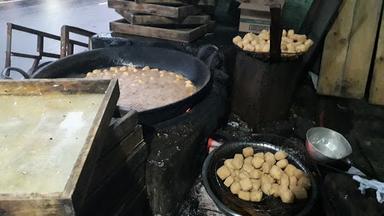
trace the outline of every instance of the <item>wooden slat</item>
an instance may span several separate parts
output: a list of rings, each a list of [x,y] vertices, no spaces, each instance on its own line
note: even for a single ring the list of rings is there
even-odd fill
[[[144,187],[143,181],[141,181],[145,175],[145,162],[148,155],[148,147],[145,142],[138,145],[128,158],[121,164],[124,165],[111,176],[99,187],[88,194],[85,204],[82,209],[83,211],[83,215],[114,215],[112,210],[123,203],[125,201],[131,202],[136,196],[137,190]]]
[[[71,200],[67,199],[28,199],[26,200],[4,200],[0,202],[0,216],[11,216],[15,215],[20,216],[26,216],[37,215],[41,216],[64,215],[76,215],[72,205]]]
[[[123,16],[130,24],[141,25],[153,25],[151,26],[158,25],[198,25],[208,23],[210,19],[210,15],[197,15],[187,16],[186,18],[182,19],[177,19],[152,15],[135,14],[127,10],[116,10],[116,12]]]
[[[143,142],[142,128],[138,125],[136,129],[119,144],[119,145],[106,155],[98,159],[96,166],[95,171],[92,177],[92,182],[90,188],[92,190],[101,185],[102,185],[105,180],[111,177],[111,175],[121,168],[124,164],[124,161],[131,155],[135,148]]]
[[[110,126],[110,128],[112,129],[113,137],[114,135],[119,143],[125,136],[126,136],[130,134],[130,133],[135,127],[138,123],[138,115],[136,111],[134,110],[129,110],[124,116],[115,120]]]
[[[384,13],[381,18],[381,23],[379,36],[377,44],[376,57],[375,55],[374,67],[373,71],[372,78],[369,95],[369,102],[373,104],[382,105],[384,105]]]
[[[363,98],[365,91],[371,63],[376,36],[382,5],[382,0],[358,0],[356,4],[354,22],[352,28],[351,36],[347,59],[345,65],[345,74],[344,76],[345,84],[342,89],[342,94],[348,96],[355,98]]]
[[[191,4],[204,5],[215,6],[215,0],[194,0],[190,1],[184,0],[185,1],[181,0],[135,0],[135,2],[140,3],[158,4],[172,4],[176,5]]]
[[[135,0],[136,3],[141,3],[158,4],[169,4],[178,5],[182,5],[186,4],[186,3],[180,0]]]
[[[12,80],[0,80],[0,95],[33,95],[50,94],[54,92],[59,92],[62,94],[78,94],[95,93],[99,94],[101,93],[105,93],[106,89],[111,82],[110,80],[97,80],[97,81],[89,79],[73,79],[60,79],[59,81],[56,79],[40,79],[38,80],[34,79],[19,81],[16,82]]]
[[[326,95],[338,95],[341,90],[341,85],[343,77],[344,66],[346,59],[349,42],[349,36],[351,32],[353,20],[353,16],[356,0],[346,0],[340,8],[340,12],[338,16],[330,30],[327,35],[325,40],[323,53],[322,57],[322,61],[318,86],[318,93]]]
[[[214,6],[215,4],[215,0],[195,0],[191,1],[175,0],[135,0],[136,3],[142,3],[159,4],[170,4],[179,5],[190,4],[205,5]]]
[[[326,51],[323,55],[325,58],[322,63],[318,92],[322,94],[340,96],[350,98],[363,98],[365,92],[376,35],[382,4],[382,0],[346,0],[342,9],[341,13],[338,17],[336,23],[336,29],[328,33],[326,44]],[[353,18],[352,25],[351,23],[348,16],[352,14]],[[331,34],[335,35],[334,41],[328,37]],[[338,38],[337,32],[343,36]],[[342,35],[347,31],[348,35]],[[335,49],[332,51],[329,49]]]
[[[140,4],[135,2],[122,0],[109,0],[107,5],[111,8],[122,10],[127,10],[138,13],[149,14],[173,18],[183,18],[190,15],[194,15],[200,12],[200,10],[196,7],[192,5],[172,6],[162,5],[150,4],[140,3]]]
[[[108,154],[115,148],[119,145],[120,145],[123,140],[129,136],[130,136],[137,126],[138,124],[138,116],[137,112],[133,110],[129,110],[123,117],[119,118],[113,118],[108,128],[107,129],[107,134],[104,143],[102,153],[101,152],[100,158],[104,157]]]
[[[111,80],[105,95],[104,99],[94,120],[92,128],[89,130],[89,134],[87,138],[88,142],[83,146],[82,152],[74,165],[72,172],[66,185],[63,193],[63,197],[70,197],[75,211],[79,211],[80,206],[82,206],[90,185],[91,183],[91,177],[94,173],[98,158],[101,154],[103,146],[102,144],[103,138],[105,138],[108,125],[114,113],[119,96],[119,91],[117,82],[117,79]]]
[[[110,27],[111,31],[124,34],[129,34],[147,37],[159,38],[161,39],[177,41],[184,42],[190,42],[206,34],[208,30],[208,24],[202,25],[195,28],[187,29],[170,29],[155,27],[146,26],[134,25],[128,23],[123,20],[119,20],[110,23]]]

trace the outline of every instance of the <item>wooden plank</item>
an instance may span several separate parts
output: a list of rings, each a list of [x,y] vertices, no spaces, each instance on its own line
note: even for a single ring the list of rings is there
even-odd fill
[[[156,4],[160,4],[177,5],[183,5],[188,4],[184,1],[178,0],[135,0],[136,3],[141,3]]]
[[[117,140],[119,142],[125,137],[130,134],[130,133],[135,127],[138,123],[138,115],[136,111],[134,110],[129,110],[124,116],[115,120],[110,126],[113,135]]]
[[[34,215],[75,215],[82,203],[88,191],[91,177],[95,168],[96,161],[100,154],[103,146],[102,141],[109,123],[115,110],[119,94],[117,80],[95,80],[73,79],[43,79],[39,80],[15,81],[0,81],[0,93],[8,94],[12,92],[21,95],[34,95],[38,92],[42,93],[65,94],[90,93],[97,92],[103,94],[102,100],[93,119],[89,132],[83,135],[85,140],[81,150],[77,156],[63,191],[59,191],[54,193],[39,193],[38,191],[30,194],[0,194],[0,215],[32,215],[30,213],[37,213]]]
[[[135,148],[143,142],[142,128],[139,124],[136,129],[120,143],[120,145],[115,148],[109,153],[98,160],[96,166],[94,173],[92,177],[92,182],[89,190],[93,190],[104,183],[106,179],[110,178],[113,173],[120,169],[124,165],[124,161],[131,155]]]
[[[93,175],[96,165],[97,160],[101,154],[103,146],[102,141],[106,134],[106,130],[111,119],[114,113],[119,96],[119,91],[117,83],[117,79],[113,79],[110,84],[107,91],[105,91],[105,98],[100,107],[94,122],[94,126],[90,129],[86,144],[85,144],[79,157],[75,164],[70,177],[66,185],[63,193],[63,197],[70,197],[76,212],[82,206],[90,185],[91,183],[91,176]]]
[[[0,80],[0,95],[34,95],[49,94],[53,92],[59,92],[62,94],[78,94],[91,93],[104,94],[107,88],[110,83],[110,80],[96,80],[98,81],[87,79],[89,80],[83,79],[43,79],[35,80],[32,79],[28,80],[19,81],[7,80]]]
[[[124,20],[119,20],[110,23],[110,30],[114,32],[149,37],[157,38],[175,41],[186,42],[190,42],[198,38],[203,36],[207,33],[208,29],[208,25],[207,24],[199,26],[195,28],[191,29],[170,29],[155,27],[146,26],[134,25],[128,23]]]
[[[151,4],[144,4],[146,3],[139,4],[131,1],[119,0],[109,0],[107,5],[111,8],[122,10],[129,10],[136,13],[150,14],[154,15],[167,17],[174,18],[183,18],[190,15],[194,15],[200,12],[200,10],[196,7],[192,5],[175,6],[171,6]]]
[[[325,40],[321,66],[317,93],[325,95],[338,95],[341,91],[342,82],[343,76],[344,66],[346,59],[349,42],[349,36],[352,29],[353,17],[356,0],[345,0],[342,5],[338,16],[330,30],[327,35]]]
[[[343,29],[338,31],[332,31],[327,35],[337,32],[341,34],[346,30],[348,34],[337,40],[332,41],[328,40],[327,52],[322,55],[327,60],[322,62],[322,67],[319,82],[319,88],[318,92],[322,94],[340,96],[350,98],[363,98],[365,92],[376,35],[382,3],[380,0],[349,0],[345,2],[340,15],[338,17],[338,28]],[[341,43],[342,45],[332,47],[331,43]],[[347,16],[352,14],[353,19],[352,24]],[[329,51],[329,49],[334,49],[334,51]]]
[[[306,35],[314,41],[314,43],[307,53],[302,57],[302,67],[304,72],[311,70],[319,74],[320,68],[321,57],[323,49],[324,41],[328,32],[332,25],[338,13],[342,0],[323,0],[321,1],[315,1],[310,10],[305,21],[300,29],[300,33],[308,34]]]
[[[373,104],[382,105],[384,105],[384,13],[381,18],[381,23],[379,35],[377,44],[376,57],[375,55],[374,67],[373,71],[372,78],[369,95],[369,102]]]
[[[382,7],[382,0],[357,0],[356,5],[355,12],[347,58],[345,65],[344,81],[342,89],[342,94],[348,97],[359,98],[363,98],[364,96],[371,63],[378,25],[380,19],[380,15]]]
[[[136,3],[141,3],[158,4],[170,4],[179,5],[190,4],[205,5],[214,6],[215,4],[215,0],[188,0],[190,1],[184,0],[135,0]]]
[[[210,19],[210,15],[197,15],[187,16],[186,18],[182,19],[177,19],[152,15],[136,14],[131,12],[127,10],[116,10],[116,12],[123,16],[130,24],[139,25],[150,25],[154,26],[159,25],[185,25],[183,26],[190,25],[199,25],[203,24],[208,23]]]
[[[34,199],[32,196],[31,199],[21,200],[4,200],[0,202],[0,216],[26,216],[37,215],[41,216],[64,215],[76,215],[74,210],[70,199]]]
[[[144,141],[138,146],[127,160],[123,163],[123,167],[120,169],[112,176],[102,185],[91,193],[87,195],[86,204],[82,207],[84,215],[105,215],[109,212],[108,216],[113,214],[109,211],[131,197],[132,199],[136,197],[135,191],[145,186],[140,180],[145,178],[145,163],[148,153],[148,147]]]
[[[134,131],[138,124],[138,113],[134,110],[128,110],[128,112],[124,114],[124,116],[120,118],[113,118],[106,132],[107,134],[105,138],[102,152],[100,156],[100,158],[104,157],[117,146],[128,136]]]

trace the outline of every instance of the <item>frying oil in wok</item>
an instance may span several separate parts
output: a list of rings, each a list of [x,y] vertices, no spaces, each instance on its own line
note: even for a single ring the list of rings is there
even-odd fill
[[[132,66],[122,66],[120,67],[113,67],[102,69],[97,69],[87,73],[87,78],[118,78],[120,89],[120,97],[118,103],[119,106],[125,107],[139,111],[142,111],[170,104],[183,99],[193,94],[197,89],[193,83],[185,77],[176,73],[168,71],[156,69],[150,69],[149,67],[139,68]]]

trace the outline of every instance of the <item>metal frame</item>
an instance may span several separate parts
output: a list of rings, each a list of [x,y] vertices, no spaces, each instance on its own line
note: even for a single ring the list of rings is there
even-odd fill
[[[97,33],[92,32],[76,27],[64,25],[61,29],[61,43],[60,58],[62,58],[69,55],[72,55],[74,51],[74,45],[91,48],[91,37]],[[76,34],[88,37],[88,44],[86,43],[76,41],[69,38],[70,33]]]
[[[32,72],[37,69],[41,59],[44,57],[56,58],[57,59],[73,54],[75,45],[90,48],[90,39],[95,33],[86,30],[71,26],[62,25],[61,32],[61,37],[59,36],[44,32],[22,26],[11,23],[7,23],[7,36],[6,49],[5,68],[11,67],[11,60],[13,56],[25,58],[34,59],[34,61],[30,70]],[[36,50],[38,53],[38,55],[34,55],[28,54],[12,51],[12,34],[14,30],[20,31],[32,34],[37,36],[37,45]],[[54,39],[52,40],[60,41],[60,54],[44,52],[44,38]],[[70,32],[71,33],[77,34],[88,37],[88,44],[74,40],[69,39]]]

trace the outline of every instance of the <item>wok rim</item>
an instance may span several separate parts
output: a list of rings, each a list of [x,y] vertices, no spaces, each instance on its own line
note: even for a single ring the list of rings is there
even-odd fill
[[[119,53],[128,49],[131,50],[136,48],[152,50],[157,50],[161,52],[169,52],[174,54],[180,56],[180,58],[189,58],[189,60],[194,62],[204,69],[205,72],[202,70],[197,71],[199,76],[203,75],[204,80],[201,85],[197,86],[197,90],[191,95],[184,98],[165,105],[141,111],[137,111],[140,116],[145,116],[149,115],[156,114],[165,110],[171,109],[176,107],[185,104],[185,106],[192,107],[201,100],[206,93],[211,89],[212,85],[212,72],[207,64],[205,63],[199,58],[191,54],[178,50],[167,48],[146,46],[126,45],[127,46],[111,47],[99,48],[86,51],[65,57],[44,66],[35,71],[31,78],[36,79],[43,78],[38,76],[43,72],[47,70],[55,64],[64,62],[69,61],[80,56],[86,56],[94,54],[97,54],[108,58],[108,53],[113,52]],[[119,106],[115,106],[121,111],[125,112],[132,109],[126,106]],[[173,117],[169,117],[158,121],[148,121],[152,124],[157,123],[171,119]],[[167,68],[157,68],[160,69],[170,71],[180,74],[181,70],[177,71]],[[181,114],[189,108],[182,109],[178,109],[178,113]],[[116,64],[109,67],[118,66],[125,66]],[[147,65],[150,67],[156,68],[155,66]],[[85,71],[80,73],[83,74],[87,72]],[[197,100],[194,102],[188,100],[193,100]],[[142,118],[146,119],[149,117],[144,117]],[[52,77],[48,78],[56,79]],[[132,61],[131,63],[135,65]]]

